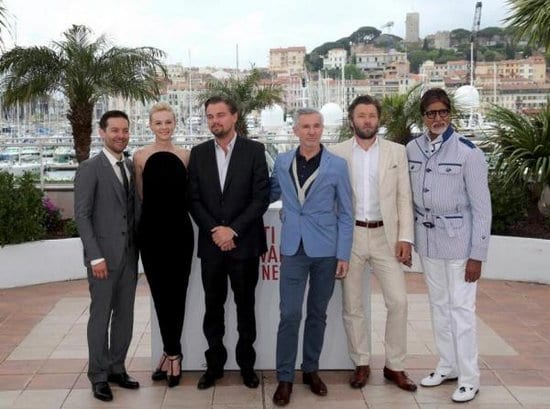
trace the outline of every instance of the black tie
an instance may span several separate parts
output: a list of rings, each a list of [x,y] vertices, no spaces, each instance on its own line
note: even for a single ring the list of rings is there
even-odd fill
[[[121,160],[116,162],[119,167],[121,172],[122,180],[126,195],[128,196],[129,194],[129,183],[124,164],[124,161]]]

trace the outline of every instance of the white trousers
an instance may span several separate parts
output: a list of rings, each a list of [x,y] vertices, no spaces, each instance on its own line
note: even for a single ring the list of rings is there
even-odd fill
[[[434,336],[440,359],[436,369],[439,373],[447,375],[458,375],[458,385],[479,388],[478,346],[477,342],[475,305],[477,282],[471,283],[464,280],[467,259],[448,260],[420,257],[428,286]]]

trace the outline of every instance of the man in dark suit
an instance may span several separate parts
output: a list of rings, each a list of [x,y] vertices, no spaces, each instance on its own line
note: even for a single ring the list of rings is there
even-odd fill
[[[122,111],[107,111],[99,122],[99,133],[104,143],[103,151],[80,164],[76,174],[74,187],[75,207],[75,219],[84,249],[84,261],[87,268],[91,300],[87,334],[89,350],[88,377],[91,381],[94,397],[107,402],[114,399],[108,382],[113,382],[124,388],[138,389],[140,384],[128,375],[125,368],[125,360],[132,336],[134,304],[137,279],[137,266],[138,254],[135,239],[135,218],[133,168],[132,162],[124,157],[123,152],[129,141],[129,117]]]
[[[256,339],[255,304],[255,288],[258,280],[259,256],[267,250],[263,221],[262,217],[269,204],[269,190],[268,173],[264,146],[257,142],[238,136],[235,130],[238,113],[236,103],[224,97],[212,97],[205,102],[208,126],[215,138],[192,148],[189,165],[191,213],[199,228],[198,255],[201,260],[202,281],[205,292],[205,311],[203,330],[209,346],[205,353],[207,369],[198,382],[198,389],[205,389],[214,385],[216,380],[222,377],[227,354],[223,341],[225,331],[224,316],[224,306],[227,296],[229,277],[237,309],[237,326],[239,337],[236,348],[236,360],[240,368],[244,385],[254,389],[260,384],[254,369],[256,355],[253,345]]]

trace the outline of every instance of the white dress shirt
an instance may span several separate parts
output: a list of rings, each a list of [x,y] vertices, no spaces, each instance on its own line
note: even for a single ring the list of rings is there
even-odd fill
[[[123,184],[123,181],[121,171],[117,163],[121,160],[124,161],[124,166],[129,183],[130,181],[130,173],[128,168],[124,160],[124,155],[120,160],[116,158],[111,152],[104,147],[101,149],[109,161],[117,177],[121,184]]]
[[[236,138],[236,133],[230,141],[227,146],[227,154],[224,150],[221,145],[220,146],[215,138],[215,149],[217,165],[221,190],[223,191],[229,163],[230,161],[232,152],[235,144]]]
[[[355,214],[356,220],[365,221],[382,221],[379,199],[379,146],[377,136],[375,141],[368,150],[364,150],[354,138],[353,145],[353,171],[354,188],[356,195],[356,201]]]

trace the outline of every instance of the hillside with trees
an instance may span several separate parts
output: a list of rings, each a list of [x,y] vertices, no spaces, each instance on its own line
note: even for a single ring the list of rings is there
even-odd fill
[[[322,57],[327,55],[328,51],[335,48],[343,48],[350,54],[351,44],[372,44],[380,48],[393,49],[407,52],[407,57],[411,65],[411,72],[417,73],[421,64],[427,60],[432,60],[436,63],[443,63],[454,60],[470,60],[470,45],[471,31],[462,28],[458,28],[450,31],[450,49],[434,48],[433,36],[427,36],[422,42],[415,44],[405,44],[403,38],[389,34],[384,34],[379,30],[370,26],[364,26],[347,36],[334,41],[329,41],[313,49],[306,57],[306,68],[310,71],[317,71],[323,69],[323,61]],[[477,60],[490,62],[518,58],[525,58],[531,56],[536,50],[525,41],[517,41],[509,28],[493,27],[487,27],[480,30],[477,35]],[[356,71],[352,55],[346,67],[346,72],[354,73],[354,78],[362,78]],[[327,71],[328,76],[334,77],[338,76],[339,69]],[[547,54],[547,62],[550,62],[550,56]]]

